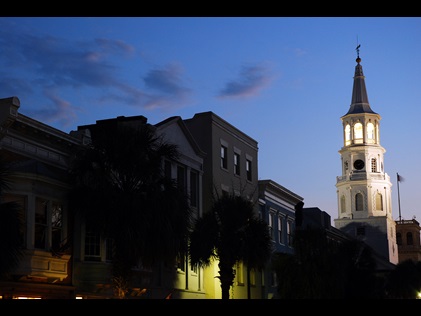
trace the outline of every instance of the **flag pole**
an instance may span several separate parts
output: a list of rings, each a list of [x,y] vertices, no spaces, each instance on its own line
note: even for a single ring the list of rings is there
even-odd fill
[[[397,174],[397,183],[398,195],[398,199],[399,215],[399,222],[401,222],[401,214],[400,199],[399,185],[400,179],[398,172]]]

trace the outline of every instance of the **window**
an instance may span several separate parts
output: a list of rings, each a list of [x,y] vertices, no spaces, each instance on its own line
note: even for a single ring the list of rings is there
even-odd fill
[[[19,207],[18,213],[19,211],[19,217],[21,221],[21,229],[20,234],[21,242],[22,246],[26,247],[27,226],[26,222],[27,222],[26,214],[27,208],[27,204],[26,202],[27,200],[25,196],[13,195],[9,194],[5,194],[1,196],[4,203],[13,202],[18,204],[20,208]]]
[[[376,196],[376,210],[378,211],[382,211],[383,209],[383,204],[382,195],[381,193],[377,193]]]
[[[362,211],[364,210],[363,205],[363,197],[362,193],[357,193],[355,196],[356,211]]]
[[[194,274],[198,274],[199,270],[197,263],[196,265],[191,265],[191,269]]]
[[[108,262],[112,261],[112,260],[114,256],[114,240],[111,238],[107,238],[106,241],[106,256],[105,260]]]
[[[171,162],[166,160],[164,163],[164,174],[167,179],[172,179],[171,164]]]
[[[341,213],[346,213],[346,202],[344,194],[343,196],[342,194],[340,202],[341,204]]]
[[[270,274],[270,285],[271,287],[275,287],[278,286],[277,277],[277,276],[276,272],[273,272],[273,270]]]
[[[351,131],[350,126],[348,123],[345,128],[345,145],[350,145],[351,143]]]
[[[401,233],[398,232],[396,235],[397,241],[397,245],[402,245],[402,238]]]
[[[370,143],[374,143],[375,137],[374,131],[375,131],[373,123],[369,122],[367,125],[367,142]]]
[[[358,122],[354,126],[354,137],[355,143],[362,143],[363,141],[363,128],[362,124]]]
[[[247,179],[248,181],[252,181],[252,164],[251,160],[247,159],[246,160],[246,169]]]
[[[113,238],[103,238],[99,232],[95,231],[91,225],[87,224],[85,230],[84,256],[84,261],[99,262],[104,261],[111,262],[114,256],[114,248],[115,244]]]
[[[198,173],[194,171],[191,171],[190,174],[190,205],[194,207],[197,207],[198,205],[198,199],[199,183],[198,185],[199,178]]]
[[[62,205],[54,202],[52,204],[52,248],[55,249],[60,249],[62,245],[63,239],[62,233],[63,227],[63,216]]]
[[[237,284],[240,285],[244,285],[244,280],[243,267],[243,263],[241,262],[237,262],[236,268],[236,272]]]
[[[406,237],[407,241],[407,245],[413,245],[413,237],[412,232],[407,232]]]
[[[35,213],[35,236],[34,247],[40,249],[47,249],[47,233],[48,225],[47,227],[48,209],[48,201],[40,198],[36,198]]]
[[[287,234],[288,242],[288,246],[292,247],[293,243],[293,236],[292,221],[288,221],[287,224]]]
[[[269,233],[272,240],[274,240],[274,231],[273,227],[274,219],[274,214],[271,212],[270,211],[268,221]]]
[[[100,234],[95,232],[87,225],[85,232],[85,261],[95,261],[100,262],[101,260],[101,241]]]
[[[177,166],[177,183],[178,187],[185,191],[186,189],[186,184],[187,186],[186,179],[186,169],[182,166]]]
[[[227,147],[223,145],[221,145],[221,168],[226,169],[227,169]]]
[[[234,153],[234,174],[239,175],[240,175],[240,155],[238,153]]]
[[[250,284],[251,286],[255,286],[256,284],[256,272],[254,268],[251,268],[250,271]]]
[[[371,172],[376,172],[377,170],[377,160],[374,158],[372,158],[371,161]]]
[[[178,255],[177,258],[177,270],[180,271],[185,272],[186,270],[186,263],[185,256],[183,255]]]
[[[284,243],[283,236],[283,218],[280,216],[278,216],[278,239],[280,244],[283,244]]]

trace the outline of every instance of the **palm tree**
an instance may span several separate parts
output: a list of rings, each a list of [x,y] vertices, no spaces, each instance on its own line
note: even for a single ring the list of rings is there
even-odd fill
[[[10,189],[11,183],[11,171],[10,166],[2,156],[0,159],[0,197],[1,201],[0,206],[0,214],[1,218],[0,223],[0,278],[7,277],[10,272],[18,265],[22,255],[22,243],[20,210],[21,208],[19,204],[15,202],[7,202],[3,201],[3,197],[4,191]]]
[[[166,142],[160,137],[156,135],[153,126],[146,124],[135,126],[118,125],[113,128],[109,126],[96,126],[91,145],[79,152],[73,160],[72,170],[74,185],[71,195],[71,208],[82,213],[93,230],[102,234],[113,241],[112,280],[116,296],[123,298],[128,290],[131,268],[140,261],[144,267],[151,267],[156,263],[164,261],[173,262],[178,254],[187,253],[187,244],[191,221],[191,211],[188,205],[188,197],[175,181],[165,177],[161,167],[164,159],[175,160],[179,157],[177,146]]]
[[[229,299],[229,291],[233,283],[235,275],[233,268],[237,262],[241,261],[251,266],[247,268],[262,268],[269,259],[271,254],[271,241],[267,225],[264,221],[260,220],[255,214],[252,202],[242,197],[232,194],[223,195],[214,201],[212,208],[201,217],[196,220],[194,227],[190,235],[189,251],[190,261],[192,265],[209,266],[215,259],[219,260],[219,276],[221,285],[222,299]]]
[[[276,273],[278,280],[278,294],[281,299],[335,299],[350,298],[354,299],[369,298],[381,298],[381,278],[375,275],[376,263],[372,251],[365,243],[359,240],[347,239],[339,243],[333,242],[328,238],[324,228],[307,226],[296,229],[294,236],[294,254],[277,253],[273,257],[272,268]]]

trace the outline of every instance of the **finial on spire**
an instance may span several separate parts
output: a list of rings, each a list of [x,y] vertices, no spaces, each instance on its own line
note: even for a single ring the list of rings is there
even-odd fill
[[[356,48],[357,53],[357,57],[356,62],[359,63],[361,62],[361,59],[359,55],[359,49],[361,45],[359,43],[358,46]]]

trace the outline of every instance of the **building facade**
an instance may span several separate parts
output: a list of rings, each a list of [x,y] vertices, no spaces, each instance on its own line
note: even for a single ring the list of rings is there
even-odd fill
[[[206,153],[201,150],[183,121],[178,115],[167,119],[155,125],[157,134],[162,136],[165,141],[177,145],[180,155],[178,161],[165,161],[163,162],[166,175],[173,179],[177,179],[177,182],[182,185],[188,193],[190,206],[193,212],[193,218],[195,219],[201,216],[203,211],[202,189],[203,175],[203,164]],[[168,285],[173,287],[171,298],[176,299],[203,299],[206,295],[204,285],[204,269],[200,267],[191,267],[188,256],[181,258],[177,258],[176,275],[175,282]]]
[[[212,206],[213,201],[223,194],[238,194],[256,203],[256,216],[259,212],[258,205],[258,142],[212,112],[196,113],[192,118],[183,120],[197,143],[206,154],[203,167],[203,212],[209,211]],[[247,298],[247,290],[250,285],[251,298],[263,298],[265,292],[261,271],[252,271],[251,284],[247,284],[246,268],[240,261],[235,268],[236,274],[230,297],[235,299],[240,298]],[[204,286],[207,298],[222,298],[217,263],[205,270]]]
[[[70,188],[67,173],[69,158],[72,152],[85,141],[83,135],[73,136],[53,128],[19,113],[20,102],[17,97],[0,99],[0,153],[3,159],[12,164],[12,180],[10,189],[1,196],[2,202],[17,202],[22,221],[21,234],[21,246],[23,253],[19,264],[7,279],[0,281],[0,296],[5,299],[24,298],[57,298],[62,299],[75,298],[75,290],[71,277],[73,272],[72,259],[71,236],[72,224],[69,218],[68,201],[67,193]]]
[[[273,250],[274,253],[283,253],[294,254],[293,240],[295,229],[295,207],[299,202],[303,202],[303,198],[272,180],[258,180],[260,217],[267,222],[272,240]],[[277,296],[277,277],[275,273],[271,268],[269,262],[264,274],[263,279],[265,285],[265,298],[271,299]]]
[[[157,137],[161,137],[166,142],[176,145],[180,154],[176,161],[162,160],[162,169],[169,178],[177,180],[178,185],[182,186],[190,198],[189,203],[195,217],[199,217],[202,212],[202,193],[203,159],[205,154],[197,145],[180,117],[171,117],[151,127],[155,132]],[[205,294],[203,287],[203,269],[191,267],[187,257],[177,258],[175,265],[164,263],[158,263],[150,268],[145,268],[140,265],[133,270],[132,286],[128,295],[132,298],[165,299],[163,298],[204,298]],[[76,295],[85,298],[109,298],[113,297],[111,282],[111,262],[109,258],[106,236],[99,236],[95,239],[98,243],[97,247],[85,247],[88,242],[92,244],[92,235],[87,232],[84,221],[80,220],[77,226],[80,230],[75,230],[76,239],[73,259],[75,273],[73,277],[73,282],[76,288]],[[78,131],[95,135],[98,126],[107,125],[109,129],[122,124],[136,127],[142,124],[148,124],[145,116],[133,116],[129,117],[119,116],[120,117],[103,120],[99,120],[94,124],[79,126]],[[93,253],[86,253],[86,249],[97,249],[95,260],[91,260]]]
[[[418,221],[414,219],[409,220],[400,220],[396,221],[396,230],[397,242],[399,257],[399,264],[407,260],[412,260],[415,262],[421,261],[421,254],[420,231],[421,229]]]

